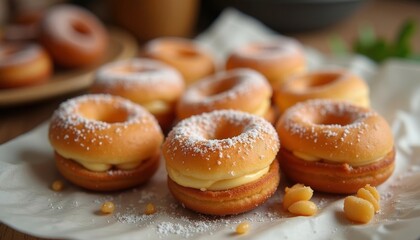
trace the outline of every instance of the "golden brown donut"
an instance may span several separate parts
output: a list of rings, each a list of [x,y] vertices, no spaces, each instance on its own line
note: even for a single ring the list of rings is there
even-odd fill
[[[185,85],[182,77],[176,69],[158,61],[144,58],[134,58],[127,60],[123,60],[116,62],[107,64],[103,66],[97,71],[95,81],[92,87],[92,92],[97,93],[107,93],[123,97],[141,105],[154,115],[158,120],[163,129],[168,129],[171,125],[175,117],[175,105],[178,100],[185,89]]]
[[[311,99],[318,99],[316,98],[328,99],[345,100],[364,107],[369,107],[369,89],[367,84],[360,78],[356,75],[343,69],[325,69],[297,75],[288,79],[284,84],[276,88],[274,98],[276,104],[279,108],[280,112],[284,112],[288,108],[299,102]]]
[[[144,182],[149,178],[141,176],[151,176],[156,171],[159,159],[159,150],[163,139],[163,135],[154,117],[142,107],[120,97],[101,94],[92,94],[74,98],[62,103],[52,116],[49,129],[49,140],[56,153],[56,163],[60,172],[73,183],[92,190],[102,191],[117,190],[134,186]]]
[[[44,83],[48,80],[52,72],[52,63],[50,57],[42,47],[36,44],[4,43],[0,43],[0,88],[10,88],[30,86]]]
[[[280,165],[285,174],[294,181],[308,185],[316,190],[335,193],[353,193],[367,184],[374,186],[380,184],[390,177],[393,171],[395,154],[392,133],[385,119],[372,110],[346,102],[320,99],[299,103],[288,109],[281,117],[276,126],[277,131],[282,142],[282,146],[279,153]]]
[[[74,68],[79,67],[86,67],[98,63],[104,58],[107,51],[108,43],[108,34],[102,23],[91,13],[84,9],[76,6],[65,4],[61,4],[50,8],[45,14],[40,25],[40,40],[45,47],[50,53],[54,62],[64,67]]]
[[[182,119],[205,112],[209,112],[214,110],[227,109],[234,109],[254,114],[259,116],[266,117],[268,121],[274,121],[270,101],[272,94],[272,90],[269,84],[263,75],[251,69],[237,69],[229,71],[216,73],[215,75],[203,79],[190,86],[185,92],[178,103],[177,108],[177,118]]]
[[[166,162],[166,167],[168,174],[168,186],[174,197],[188,208],[201,213],[213,215],[223,215],[238,214],[256,208],[271,196],[275,191],[279,182],[278,162],[275,158],[279,148],[279,140],[274,128],[270,123],[260,117],[243,112],[231,110],[219,110],[190,117],[178,123],[169,134],[162,147],[162,152]]]
[[[188,39],[172,37],[162,37],[149,41],[144,48],[144,54],[148,57],[156,59],[166,63],[176,68],[182,75],[187,85],[188,85],[215,72],[215,62],[213,56],[205,49],[193,41]]]
[[[91,171],[87,169],[80,164],[70,159],[67,159],[55,152],[55,158],[56,166],[60,173],[67,179],[73,183],[86,189],[97,191],[111,191],[124,189],[132,187],[148,181],[154,174],[157,170],[160,164],[160,153],[157,153],[153,156],[145,160],[135,168],[122,171],[118,169],[113,168],[103,172]]]
[[[276,190],[280,180],[279,169],[279,164],[277,160],[274,160],[270,167],[269,171],[262,177],[255,181],[231,189],[218,191],[202,191],[197,189],[181,186],[169,178],[168,179],[168,186],[171,192],[176,199],[184,204],[185,207],[194,211],[211,215],[215,215],[222,216],[242,213],[252,210],[272,196]]]
[[[259,72],[265,76],[273,87],[280,85],[289,77],[295,74],[305,71],[306,67],[306,62],[302,46],[297,41],[287,37],[278,37],[266,42],[253,42],[242,45],[233,51],[228,57],[226,64],[226,69],[243,68],[250,68]]]

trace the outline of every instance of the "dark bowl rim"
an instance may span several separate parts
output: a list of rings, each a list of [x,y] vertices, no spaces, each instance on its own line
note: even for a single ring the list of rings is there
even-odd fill
[[[369,0],[242,0],[240,1],[247,2],[245,1],[252,2],[256,2],[254,3],[261,2],[259,3],[269,2],[277,4],[333,4],[352,3],[362,2],[366,2]],[[227,4],[228,2],[230,2],[225,0]]]

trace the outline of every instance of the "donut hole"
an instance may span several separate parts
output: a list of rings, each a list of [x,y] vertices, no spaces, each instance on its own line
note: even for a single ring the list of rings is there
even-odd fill
[[[296,80],[291,80],[293,81],[291,85],[293,85],[294,89],[299,90],[304,90],[310,88],[316,88],[325,86],[331,84],[336,81],[340,78],[340,73],[320,73],[318,74],[312,74],[304,76],[294,79]]]
[[[307,86],[310,87],[317,87],[327,85],[332,83],[340,78],[340,74],[338,73],[324,73],[320,74],[316,74],[310,77],[309,80],[308,82],[307,80]]]
[[[227,78],[220,80],[222,81],[213,82],[213,84],[209,87],[206,89],[204,89],[205,93],[205,96],[209,97],[213,97],[221,94],[225,92],[229,91],[237,85],[237,81],[238,81],[236,77],[229,77],[231,78]]]
[[[87,24],[82,23],[84,22],[74,21],[76,22],[72,22],[71,25],[72,29],[77,33],[84,36],[87,36],[91,34],[91,31]]]
[[[127,110],[123,108],[110,104],[105,104],[103,103],[99,104],[95,104],[89,103],[91,104],[81,104],[78,110],[79,114],[83,117],[87,119],[92,120],[108,123],[115,123],[124,122],[128,120],[129,114]]]
[[[233,138],[238,136],[243,133],[243,126],[242,126],[235,124],[230,123],[226,121],[225,121],[218,123],[217,127],[213,133],[208,136],[209,141],[210,140],[220,140]]]
[[[195,49],[189,48],[181,48],[176,51],[176,53],[177,55],[183,58],[193,58],[198,56],[199,54]]]
[[[314,124],[323,125],[336,125],[345,126],[353,123],[354,121],[353,117],[349,115],[344,115],[326,114],[314,114],[312,119],[311,119]]]
[[[177,58],[194,58],[199,56],[200,54],[199,50],[193,45],[195,44],[191,44],[187,42],[180,42],[162,41],[159,46],[156,46],[156,51],[157,51],[166,55]]]

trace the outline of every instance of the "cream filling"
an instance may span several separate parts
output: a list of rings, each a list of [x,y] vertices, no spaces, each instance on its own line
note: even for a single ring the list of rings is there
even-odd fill
[[[92,163],[84,161],[72,159],[77,162],[87,169],[91,171],[98,172],[103,172],[108,170],[114,167],[121,170],[130,170],[135,168],[140,165],[141,162],[142,161],[117,164],[96,163]]]
[[[170,105],[166,102],[161,100],[154,100],[156,101],[152,101],[145,103],[140,104],[147,109],[147,110],[153,114],[165,113],[171,110],[171,109]]]
[[[292,154],[297,157],[303,160],[308,161],[314,162],[322,160],[321,158],[308,154],[296,151],[293,151]],[[364,161],[359,163],[347,163],[348,164],[351,166],[361,166],[373,163],[383,159],[383,157],[386,155],[379,157],[379,158],[368,161]],[[346,162],[337,161],[325,159],[323,159],[325,162],[330,163],[346,163]]]
[[[296,151],[291,152],[297,157],[306,161],[318,161],[322,159],[315,156],[311,155]]]
[[[203,191],[209,190],[214,191],[230,189],[236,187],[252,182],[260,178],[268,172],[270,167],[269,166],[261,170],[248,174],[237,177],[227,179],[215,180],[206,180],[184,175],[180,172],[168,166],[167,169],[168,174],[171,179],[178,184],[185,187],[189,187],[202,190]]]
[[[263,101],[256,110],[254,110],[253,114],[259,116],[264,116],[270,107],[270,100],[268,99],[264,101]]]
[[[355,97],[353,100],[354,103],[364,107],[369,107],[370,105],[369,98],[364,95],[360,95],[362,96]]]

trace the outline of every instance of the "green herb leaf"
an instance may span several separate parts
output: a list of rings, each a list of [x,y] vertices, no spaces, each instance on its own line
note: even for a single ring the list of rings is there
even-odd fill
[[[336,35],[337,36],[332,37],[330,41],[330,47],[333,53],[338,56],[344,56],[348,55],[349,50],[348,49],[346,44],[343,39]]]
[[[412,20],[408,20],[402,25],[400,29],[396,35],[394,42],[388,42],[381,38],[376,37],[374,31],[371,26],[366,26],[360,29],[358,37],[354,43],[353,50],[357,53],[362,54],[370,58],[375,61],[380,63],[389,58],[394,57],[418,60],[418,55],[414,56],[412,51],[412,47],[410,42],[415,33],[416,27],[416,23]]]

